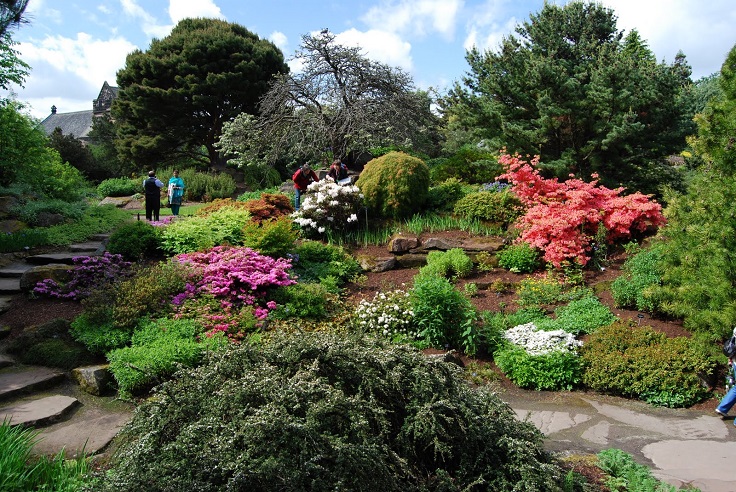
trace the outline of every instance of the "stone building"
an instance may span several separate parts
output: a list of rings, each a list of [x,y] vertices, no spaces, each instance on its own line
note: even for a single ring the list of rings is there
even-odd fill
[[[80,111],[65,113],[58,113],[56,106],[51,106],[51,114],[42,121],[41,125],[47,135],[51,135],[56,128],[60,128],[63,135],[72,135],[85,144],[89,139],[88,134],[92,128],[93,118],[109,113],[112,102],[117,96],[118,91],[118,87],[111,86],[105,81],[97,98],[93,100],[91,110]]]

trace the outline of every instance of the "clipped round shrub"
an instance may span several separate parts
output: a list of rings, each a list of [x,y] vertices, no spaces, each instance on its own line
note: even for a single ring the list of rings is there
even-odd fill
[[[368,338],[301,333],[292,335],[276,334],[262,346],[242,345],[211,354],[203,366],[178,372],[174,379],[161,385],[155,398],[144,401],[122,433],[121,445],[96,491],[135,490],[194,490],[202,492],[229,490],[279,491],[290,490],[410,491],[511,490],[559,491],[562,471],[543,447],[543,436],[531,423],[519,421],[509,406],[486,388],[472,388],[463,380],[462,369],[448,362],[429,360],[417,350]]]
[[[707,355],[707,349],[685,337],[668,338],[664,333],[658,332],[649,327],[640,327],[621,322],[616,322],[608,326],[599,328],[589,337],[580,352],[585,365],[583,382],[594,390],[621,396],[641,399],[651,404],[669,407],[688,407],[708,397],[709,393],[699,377],[711,375],[715,364]]]
[[[103,181],[97,186],[97,191],[100,196],[107,197],[119,197],[130,196],[134,194],[142,192],[143,188],[142,187],[143,180],[136,180],[129,178],[111,178]]]
[[[419,211],[425,203],[430,183],[429,171],[424,161],[401,152],[389,152],[381,157],[368,161],[355,185],[363,192],[365,202],[371,212],[383,217],[400,218],[408,217]]]
[[[468,219],[486,221],[500,224],[505,227],[510,224],[523,214],[523,207],[521,203],[514,193],[508,190],[504,190],[499,192],[487,191],[481,191],[467,194],[456,203],[454,209],[454,213],[459,216]]]
[[[499,266],[515,273],[530,273],[535,271],[539,268],[541,263],[539,251],[525,242],[520,242],[508,246],[498,253],[497,252],[498,264]]]
[[[136,221],[128,223],[122,225],[111,234],[106,247],[109,252],[120,255],[125,259],[129,261],[136,261],[142,259],[147,259],[156,258],[162,256],[160,229],[151,225],[147,222],[143,221]]]

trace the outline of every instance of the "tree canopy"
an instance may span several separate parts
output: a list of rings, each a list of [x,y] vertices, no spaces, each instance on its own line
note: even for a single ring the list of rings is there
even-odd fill
[[[485,139],[491,147],[502,148],[525,155],[540,155],[544,174],[566,177],[570,172],[586,179],[593,173],[598,173],[606,186],[622,185],[649,193],[656,191],[657,185],[672,172],[664,163],[664,157],[683,148],[685,141],[676,99],[683,86],[689,83],[690,69],[681,55],[671,67],[657,61],[636,30],[625,35],[616,29],[616,18],[612,10],[595,3],[571,2],[563,6],[546,3],[541,11],[516,28],[516,34],[504,38],[498,50],[482,52],[475,47],[466,54],[471,69],[461,83],[457,83],[444,102],[451,130],[461,135],[469,133],[477,140]]]
[[[116,145],[120,153],[140,166],[146,166],[188,158],[212,165],[218,164],[218,152],[214,145],[221,135],[223,123],[242,113],[255,113],[259,99],[266,91],[274,75],[288,71],[280,50],[269,41],[263,40],[240,25],[215,19],[189,18],[179,22],[168,37],[153,40],[147,51],[137,50],[128,55],[125,67],[117,72],[118,96],[111,108],[118,128]]]
[[[18,26],[25,21],[24,17],[25,11],[29,0],[2,0],[0,3],[0,36],[6,34],[8,30]]]
[[[346,156],[352,150],[366,150],[372,147],[396,145],[426,151],[436,142],[436,119],[430,110],[431,99],[427,93],[416,90],[410,75],[401,70],[368,59],[359,48],[339,45],[330,31],[323,31],[317,35],[303,35],[301,49],[296,53],[294,61],[303,66],[298,73],[280,74],[260,102],[260,114],[255,120],[241,119],[222,142],[223,150],[242,155],[244,147],[252,149],[272,163],[286,155],[296,158],[320,160]]]

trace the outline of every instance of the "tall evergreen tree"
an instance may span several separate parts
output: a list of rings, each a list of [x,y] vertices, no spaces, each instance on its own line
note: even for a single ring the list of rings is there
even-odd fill
[[[146,52],[137,50],[127,56],[125,67],[117,73],[119,93],[111,109],[118,128],[117,148],[123,156],[143,167],[184,159],[195,159],[212,167],[219,162],[215,141],[219,139],[223,123],[244,112],[256,114],[258,100],[266,91],[274,75],[288,71],[281,52],[273,43],[263,40],[240,25],[215,19],[193,18],[181,20],[166,38],[154,40]]]
[[[487,140],[491,147],[506,147],[509,151],[541,156],[543,173],[565,178],[570,172],[586,179],[593,173],[600,174],[602,183],[610,187],[621,185],[648,193],[657,191],[659,184],[676,179],[664,161],[664,157],[683,148],[685,135],[678,124],[677,96],[689,79],[689,70],[683,57],[673,66],[657,63],[653,54],[635,30],[624,36],[616,27],[616,18],[613,11],[598,4],[575,1],[562,6],[546,3],[541,11],[516,28],[516,34],[505,38],[497,51],[482,52],[475,48],[466,55],[471,71],[450,93],[445,107],[455,132],[471,131],[475,138]]]

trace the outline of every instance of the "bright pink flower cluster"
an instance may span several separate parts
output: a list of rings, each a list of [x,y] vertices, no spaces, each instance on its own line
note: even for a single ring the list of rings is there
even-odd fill
[[[237,316],[232,316],[244,306],[251,306],[255,317],[260,320],[265,319],[270,311],[277,307],[275,302],[266,300],[269,289],[279,286],[287,286],[297,282],[290,277],[288,272],[291,268],[291,260],[283,258],[276,259],[262,255],[250,248],[223,246],[218,246],[206,252],[200,252],[181,254],[174,257],[177,261],[194,267],[195,275],[198,280],[183,293],[175,297],[172,302],[179,307],[179,311],[187,311],[181,307],[187,300],[203,294],[218,300],[220,314],[213,313],[211,309],[207,309],[210,323],[205,323],[209,329],[216,331],[226,331],[237,323]]]
[[[518,220],[516,225],[522,230],[521,240],[544,251],[544,260],[559,268],[565,261],[573,261],[583,265],[587,263],[592,240],[601,222],[607,230],[606,240],[609,244],[619,240],[629,238],[634,230],[643,231],[650,227],[657,227],[666,223],[660,205],[648,196],[637,192],[622,197],[624,188],[611,189],[598,185],[598,174],[592,174],[593,181],[587,182],[572,176],[565,182],[543,178],[535,168],[539,162],[538,155],[528,162],[517,155],[502,154],[498,159],[506,172],[497,179],[507,179],[512,185],[512,190],[527,207],[527,213]]]

